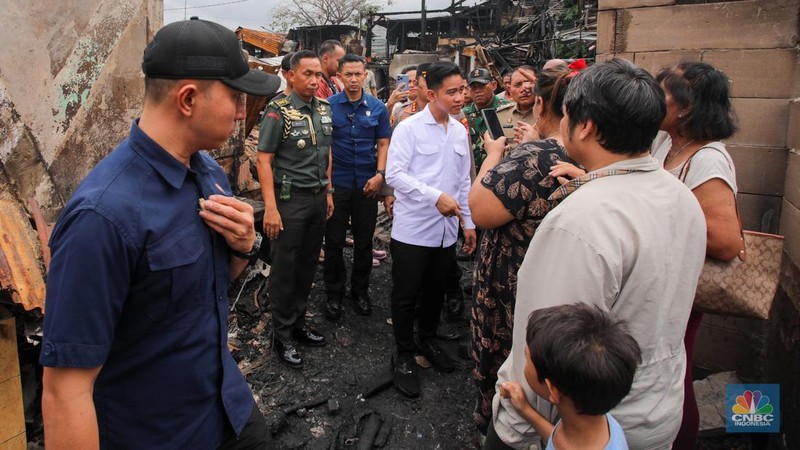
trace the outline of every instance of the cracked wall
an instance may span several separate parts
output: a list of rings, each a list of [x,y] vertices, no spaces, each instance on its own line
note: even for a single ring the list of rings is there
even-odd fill
[[[47,220],[53,221],[73,190],[90,169],[127,134],[131,121],[139,114],[144,87],[140,65],[142,53],[147,43],[163,23],[163,0],[136,0],[125,2],[110,0],[63,0],[56,2],[10,2],[0,17],[0,35],[5,46],[0,56],[0,199],[11,199],[26,207],[26,200],[33,197],[41,204]]]

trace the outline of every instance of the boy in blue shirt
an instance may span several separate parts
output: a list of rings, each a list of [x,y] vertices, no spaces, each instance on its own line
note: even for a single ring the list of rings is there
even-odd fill
[[[590,449],[628,449],[623,430],[609,412],[629,393],[636,369],[641,361],[640,349],[637,343],[626,331],[624,322],[614,320],[596,306],[580,303],[536,310],[530,315],[527,330],[527,339],[525,377],[531,390],[557,407],[560,419],[555,426],[530,405],[522,385],[512,382],[505,382],[500,385],[500,396],[510,402],[520,415],[532,425],[538,435],[548,440],[547,450]],[[492,435],[487,440],[487,449],[491,446]]]

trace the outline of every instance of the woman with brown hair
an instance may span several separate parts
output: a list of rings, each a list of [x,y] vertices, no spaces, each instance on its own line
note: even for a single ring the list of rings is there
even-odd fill
[[[538,119],[534,126],[518,123],[518,142],[524,142],[504,156],[505,137],[493,141],[487,132],[484,138],[484,148],[487,154],[470,192],[469,201],[473,222],[483,230],[479,257],[476,261],[473,283],[474,303],[471,316],[472,356],[474,362],[473,377],[479,392],[474,418],[477,427],[484,435],[492,415],[492,400],[497,380],[497,371],[507,357],[511,348],[517,274],[535,230],[544,217],[556,204],[547,198],[560,184],[548,174],[556,161],[567,160],[561,138],[559,124],[562,117],[562,102],[573,73],[569,69],[543,71],[538,75],[534,93],[535,97],[534,114]],[[533,140],[525,143],[521,135]]]
[[[708,64],[699,62],[684,62],[675,66],[663,68],[656,77],[666,96],[667,112],[652,148],[653,156],[662,161],[664,168],[681,179],[697,198],[705,216],[707,225],[707,257],[727,261],[736,257],[743,249],[735,198],[737,188],[734,164],[721,140],[731,137],[737,130],[736,122],[729,99],[729,80],[724,74]],[[699,424],[699,415],[693,389],[691,364],[695,339],[702,319],[702,313],[691,312],[684,339],[687,361],[683,421],[677,437],[673,445],[674,449],[696,449]]]

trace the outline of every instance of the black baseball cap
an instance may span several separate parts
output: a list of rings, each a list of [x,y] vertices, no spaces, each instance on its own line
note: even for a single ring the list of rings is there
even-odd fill
[[[144,51],[142,69],[145,75],[151,78],[182,79],[200,79],[219,80],[231,87],[245,93],[260,96],[268,96],[274,94],[280,86],[280,80],[277,76],[249,67],[247,59],[242,50],[239,39],[233,31],[217,23],[193,17],[191,19],[168,24],[159,30]]]
[[[492,80],[491,75],[488,69],[482,68],[475,68],[469,72],[467,82],[468,80],[468,85],[474,82],[484,84],[489,84]]]

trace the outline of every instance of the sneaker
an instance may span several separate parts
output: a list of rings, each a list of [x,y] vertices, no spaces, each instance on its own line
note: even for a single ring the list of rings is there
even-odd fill
[[[386,251],[373,249],[372,252],[373,259],[375,259],[379,261],[386,259],[388,255]]]
[[[401,355],[393,354],[392,360],[393,381],[396,389],[402,394],[411,398],[417,398],[420,394],[420,388],[415,361],[413,357],[408,355]]]
[[[455,367],[453,359],[435,342],[432,340],[428,340],[422,341],[418,344],[418,350],[430,363],[435,371],[448,373],[454,371]]]

